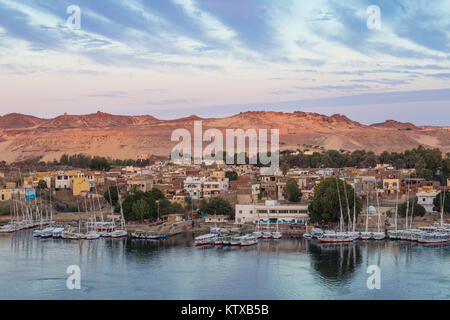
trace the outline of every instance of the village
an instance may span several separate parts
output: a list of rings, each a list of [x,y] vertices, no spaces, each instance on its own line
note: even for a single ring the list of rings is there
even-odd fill
[[[337,229],[339,218],[326,220],[311,219],[311,206],[316,188],[326,179],[339,179],[352,188],[354,194],[339,194],[339,203],[335,209],[338,215],[340,206],[348,225],[355,224],[354,230],[377,230],[383,232],[403,224],[397,213],[399,206],[410,199],[417,199],[415,205],[424,208],[411,215],[410,227],[428,226],[439,220],[440,212],[436,200],[443,191],[450,189],[450,178],[443,187],[440,182],[417,177],[415,169],[396,168],[390,164],[377,163],[374,167],[364,168],[351,167],[335,168],[291,168],[283,166],[268,176],[261,166],[251,165],[228,165],[221,161],[204,161],[200,164],[175,163],[162,157],[140,155],[137,160],[145,160],[145,165],[132,165],[112,166],[106,170],[81,169],[67,166],[50,171],[36,171],[4,166],[0,172],[0,223],[5,224],[19,218],[19,201],[25,201],[30,211],[40,212],[40,221],[45,217],[62,225],[69,223],[76,225],[82,220],[94,219],[95,223],[109,221],[116,224],[122,221],[129,232],[156,233],[159,238],[186,232],[206,232],[215,226],[241,232],[257,230],[270,230],[276,227],[286,237],[301,237],[315,226]],[[39,220],[30,213],[28,220]],[[152,193],[153,199],[143,197]],[[39,226],[39,221],[35,221],[35,226]]]

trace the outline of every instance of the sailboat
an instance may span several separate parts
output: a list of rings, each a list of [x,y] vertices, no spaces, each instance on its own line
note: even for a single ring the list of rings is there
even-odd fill
[[[116,183],[116,185],[117,191],[120,208],[121,218],[120,225],[120,229],[116,230],[111,233],[111,238],[121,238],[126,237],[128,236],[128,232],[125,229],[125,222],[122,204],[120,193],[120,192]]]
[[[270,232],[270,217],[268,213],[267,214],[268,219],[267,226],[267,231],[263,232],[262,235],[263,239],[271,239],[272,237],[272,232]]]
[[[87,221],[86,229],[87,233],[85,238],[88,240],[96,240],[100,238],[100,234],[96,231],[96,217],[94,209],[93,211],[93,206],[92,199],[89,200],[91,200],[91,204],[92,218]],[[92,231],[89,231],[89,225],[92,225]]]
[[[370,192],[368,186],[368,181],[366,185],[367,187],[367,207],[365,225],[365,231],[363,232],[361,232],[361,239],[364,240],[370,240],[372,237],[372,233],[370,232],[368,232],[368,228],[369,212],[369,202]]]
[[[397,190],[396,195],[396,204],[394,222],[394,230],[390,230],[388,231],[388,235],[391,240],[399,240],[400,238],[401,233],[403,232],[402,230],[398,230],[398,202],[399,190]]]
[[[334,243],[353,242],[354,238],[349,235],[348,232],[344,232],[343,230],[344,220],[341,200],[339,187],[338,178],[336,178],[336,183],[338,194],[339,203],[340,209],[340,213],[339,232],[336,232],[332,230],[330,231],[325,231],[325,233],[318,239],[322,243]],[[345,182],[344,184],[344,189],[345,187]]]
[[[445,202],[445,189],[441,194],[441,199],[440,203],[441,205],[440,220],[439,227],[432,227],[422,228],[423,231],[427,229],[431,232],[424,232],[418,237],[417,241],[422,244],[437,244],[450,242],[450,228],[444,224],[443,218],[444,214]]]
[[[410,188],[409,177],[407,182],[408,186],[407,193],[407,202],[405,220],[405,230],[401,233],[400,238],[402,240],[409,240],[411,236],[411,232],[408,227],[408,222],[409,204],[409,198]]]
[[[274,232],[272,232],[272,238],[274,239],[278,239],[282,238],[282,234],[283,233],[279,232],[279,222],[277,217],[276,227],[276,231]]]
[[[262,237],[263,237],[263,233],[260,230],[260,221],[259,212],[257,212],[258,222],[257,220],[256,226],[256,230],[251,234],[257,239],[258,239]]]
[[[374,240],[381,240],[385,239],[385,233],[381,231],[381,214],[380,210],[379,203],[378,189],[376,189],[376,193],[377,209],[377,232],[373,232],[373,236]]]

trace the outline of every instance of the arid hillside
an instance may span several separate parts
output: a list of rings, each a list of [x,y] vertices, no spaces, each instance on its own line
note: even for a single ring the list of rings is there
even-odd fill
[[[444,152],[450,152],[450,127],[433,127],[421,126],[389,120],[385,122],[367,126],[351,120],[345,116],[336,114],[331,116],[297,111],[292,113],[255,111],[240,113],[230,117],[204,119],[194,116],[173,120],[160,120],[150,116],[120,116],[99,112],[87,115],[62,115],[52,119],[45,119],[19,114],[10,114],[0,117],[0,160],[13,161],[33,157],[42,157],[45,161],[59,158],[64,153],[70,154],[81,153],[123,159],[135,158],[142,154],[169,155],[176,142],[171,142],[170,138],[173,131],[179,128],[185,128],[192,132],[194,121],[202,121],[203,129],[216,128],[223,131],[231,128],[280,129],[280,149],[296,149],[300,146],[308,145],[322,147],[326,149],[343,149],[347,150],[364,149],[379,153],[385,150],[392,151],[400,151],[421,145],[432,148],[439,148]]]

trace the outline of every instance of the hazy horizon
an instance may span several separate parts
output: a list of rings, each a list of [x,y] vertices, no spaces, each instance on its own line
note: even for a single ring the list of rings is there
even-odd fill
[[[161,119],[173,119],[195,114],[204,117],[221,117],[251,110],[291,111],[296,110],[326,114],[343,114],[356,121],[367,124],[391,119],[422,125],[450,125],[450,31],[448,24],[450,1],[435,1],[431,7],[426,0],[402,3],[389,1],[296,1],[214,0],[208,1],[184,0],[151,1],[141,0],[115,1],[69,0],[38,2],[31,0],[16,1],[0,0],[0,62],[1,114],[16,112],[46,118],[62,114],[86,114],[99,110],[114,114],[150,114]],[[66,22],[72,13],[68,8],[74,4],[80,8],[80,29],[74,29]],[[379,28],[369,28],[372,4],[380,7]]]

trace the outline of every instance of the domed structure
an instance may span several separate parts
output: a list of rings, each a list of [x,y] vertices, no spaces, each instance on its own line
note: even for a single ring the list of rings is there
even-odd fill
[[[369,214],[376,214],[377,212],[375,207],[373,206],[369,206],[368,211]]]

